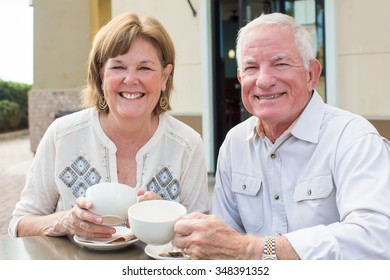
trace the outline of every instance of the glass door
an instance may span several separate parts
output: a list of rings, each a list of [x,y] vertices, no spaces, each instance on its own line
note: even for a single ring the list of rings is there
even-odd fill
[[[233,126],[246,119],[249,115],[243,106],[241,100],[240,85],[237,79],[237,69],[235,53],[236,36],[239,29],[253,19],[264,13],[279,12],[291,15],[301,24],[309,30],[313,37],[317,53],[317,57],[323,65],[323,73],[318,84],[316,89],[325,101],[325,47],[324,0],[299,0],[293,1],[279,0],[211,0],[213,39],[212,37],[213,55],[213,88],[215,141],[214,146],[215,156],[215,163],[219,149],[227,133]]]

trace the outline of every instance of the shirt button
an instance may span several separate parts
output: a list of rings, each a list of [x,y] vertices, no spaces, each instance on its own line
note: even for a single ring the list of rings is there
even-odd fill
[[[271,154],[270,158],[271,156],[271,159],[275,159],[276,158],[276,154]]]
[[[279,199],[279,195],[277,194],[275,194],[274,197],[275,200],[278,200]]]
[[[246,189],[246,185],[242,185],[242,189],[245,190]]]
[[[310,196],[312,193],[313,192],[309,189],[307,192],[308,195]]]

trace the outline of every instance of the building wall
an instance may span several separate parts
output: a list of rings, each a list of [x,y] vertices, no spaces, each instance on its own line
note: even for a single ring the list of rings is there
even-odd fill
[[[85,83],[86,75],[86,63],[91,40],[89,11],[90,7],[88,0],[34,0],[33,4],[34,10],[34,76],[33,87],[35,90],[44,89],[73,89],[82,87]]]
[[[342,1],[336,1],[337,5],[337,22],[338,32],[337,40],[339,77],[338,75],[339,91],[339,107],[360,114],[372,121],[379,131],[385,135],[390,135],[390,113],[389,74],[388,65],[390,65],[390,28],[388,11],[390,10],[390,1],[386,0],[374,0],[369,2],[362,0],[344,0]]]
[[[31,141],[31,149],[34,153],[40,140],[47,128],[54,119],[55,114],[60,110],[75,110],[80,108],[79,92],[85,84],[87,73],[87,59],[93,35],[103,23],[111,18],[111,0],[32,0],[34,11],[34,76],[33,87],[28,94],[29,106],[29,126]]]
[[[31,90],[28,95],[29,122],[30,142],[31,151],[35,152],[41,138],[48,127],[54,120],[56,118],[56,114],[60,111],[78,110],[80,104],[79,99],[79,92],[74,90],[41,90],[37,91]]]

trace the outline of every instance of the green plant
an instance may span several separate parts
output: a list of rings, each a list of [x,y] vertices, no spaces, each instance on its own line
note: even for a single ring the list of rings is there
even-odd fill
[[[28,128],[28,105],[27,92],[31,89],[31,85],[20,83],[10,81],[6,81],[0,80],[0,100],[7,100],[15,103],[19,105],[19,110],[21,117],[19,124],[17,128]]]
[[[6,131],[13,130],[19,127],[22,115],[20,108],[18,104],[12,101],[6,100],[0,100],[0,131]]]

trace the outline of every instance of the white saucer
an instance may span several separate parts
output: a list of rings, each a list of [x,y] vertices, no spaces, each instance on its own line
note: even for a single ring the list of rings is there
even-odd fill
[[[167,246],[171,247],[172,246],[169,242],[169,244],[160,246],[147,245],[145,248],[145,253],[152,258],[159,260],[188,260],[192,259],[189,257],[191,256],[185,255],[182,257],[174,257],[160,256],[160,254],[167,250],[166,248]]]
[[[112,238],[108,239],[96,239],[92,240],[82,237],[75,235],[73,237],[74,241],[79,245],[86,247],[90,249],[99,250],[114,250],[123,248],[129,246],[139,240],[137,238],[129,240],[125,240],[120,242],[110,242],[113,240],[117,239],[118,237],[125,236],[128,238],[132,233],[131,229],[124,227],[115,227],[117,231],[113,236]]]
[[[75,235],[74,235],[73,239],[78,245],[89,248],[89,249],[98,250],[115,250],[123,248],[129,246],[138,241],[138,239],[135,239],[123,242],[113,243],[105,243],[107,244],[101,243],[103,244],[85,242],[81,240],[79,236]]]

